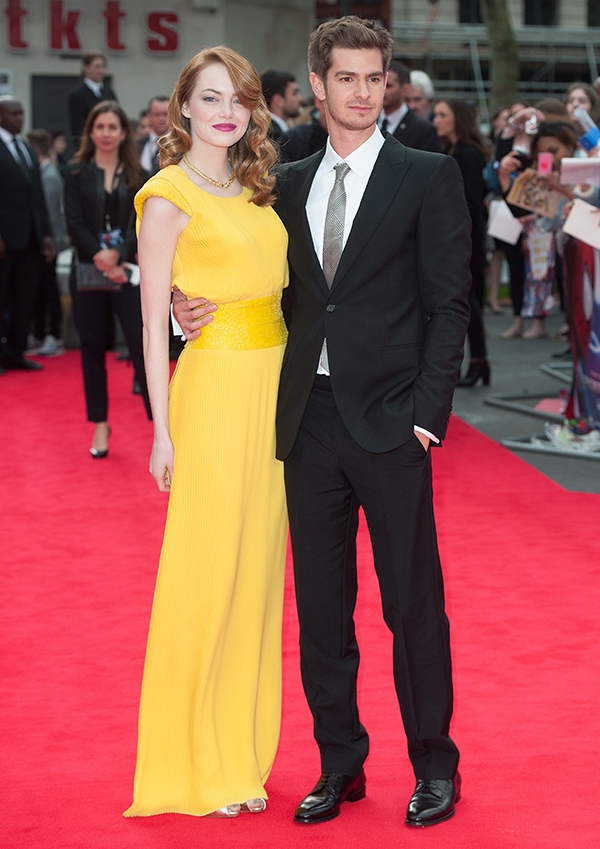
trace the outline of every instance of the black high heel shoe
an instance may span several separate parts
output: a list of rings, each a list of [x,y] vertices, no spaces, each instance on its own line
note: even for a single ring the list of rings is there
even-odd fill
[[[489,364],[486,359],[470,360],[468,371],[464,377],[460,378],[456,385],[460,387],[471,387],[476,385],[481,378],[484,387],[490,385],[490,377],[491,373]]]
[[[105,458],[108,454],[109,449],[107,445],[107,448],[103,450],[92,447],[88,450],[90,454],[93,459],[100,459]],[[107,433],[108,438],[110,438],[111,432],[111,428],[108,426]]]

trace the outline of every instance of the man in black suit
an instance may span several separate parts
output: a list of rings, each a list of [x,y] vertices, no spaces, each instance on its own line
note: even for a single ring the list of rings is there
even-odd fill
[[[148,103],[147,116],[150,122],[150,132],[147,137],[139,141],[140,163],[143,168],[151,177],[161,169],[158,154],[158,141],[169,129],[168,116],[169,97],[161,95],[152,98]]]
[[[0,314],[2,345],[0,365],[7,369],[40,370],[42,366],[24,356],[29,328],[33,313],[40,275],[40,255],[49,263],[54,259],[55,251],[41,183],[39,166],[35,150],[20,137],[24,114],[22,103],[8,96],[0,99]]]
[[[68,94],[68,108],[71,138],[75,149],[79,148],[80,138],[88,115],[99,102],[106,100],[117,100],[115,93],[104,82],[106,71],[107,60],[105,55],[99,51],[93,50],[83,55],[82,62],[82,82]]]
[[[294,75],[287,71],[275,70],[270,69],[262,73],[260,77],[263,94],[271,115],[271,126],[269,135],[280,147],[284,147],[287,133],[289,126],[288,121],[299,116],[302,98],[301,92]]]
[[[410,85],[410,72],[407,66],[397,60],[392,60],[388,73],[387,82],[383,100],[383,109],[378,123],[382,132],[387,131],[408,147],[440,153],[442,152],[441,144],[434,127],[431,123],[421,118],[409,109],[403,98],[403,87]]]
[[[388,32],[376,23],[349,16],[322,24],[313,34],[309,45],[310,80],[316,98],[324,102],[330,136],[326,149],[307,159],[280,167],[276,208],[289,233],[289,338],[283,362],[277,416],[277,456],[284,460],[299,619],[302,676],[321,756],[322,777],[296,809],[295,822],[318,823],[337,817],[344,802],[362,800],[367,789],[363,765],[368,753],[368,736],[358,717],[356,686],[359,657],[353,619],[357,588],[356,547],[359,507],[364,510],[370,533],[386,622],[394,636],[394,677],[416,783],[406,814],[406,824],[425,827],[452,817],[460,794],[459,753],[448,733],[453,702],[449,636],[433,511],[430,441],[441,442],[446,433],[468,322],[470,227],[460,172],[452,158],[410,149],[377,129],[393,42]],[[196,317],[201,328],[215,308],[201,299],[175,305],[176,317],[190,338],[196,338],[190,319]]]

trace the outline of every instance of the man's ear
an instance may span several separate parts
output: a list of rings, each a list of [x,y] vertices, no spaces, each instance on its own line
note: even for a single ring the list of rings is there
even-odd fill
[[[325,89],[324,80],[312,71],[309,76],[310,84],[314,94],[317,99],[324,101],[326,96]]]
[[[282,108],[285,101],[284,97],[280,93],[276,93],[272,95],[270,105],[270,111],[274,114],[279,114],[279,112]]]

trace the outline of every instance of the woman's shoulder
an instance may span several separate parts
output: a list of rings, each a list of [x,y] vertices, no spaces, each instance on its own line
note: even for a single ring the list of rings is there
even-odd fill
[[[89,168],[92,163],[83,161],[76,159],[72,159],[65,165],[65,176],[70,175],[78,175],[86,172]]]
[[[481,152],[476,145],[468,141],[457,141],[455,148],[455,153],[466,158],[483,158]]]
[[[149,179],[136,194],[135,201],[136,214],[141,218],[145,202],[151,197],[161,197],[171,202],[191,217],[193,211],[191,202],[188,196],[186,183],[187,179],[183,171],[176,165],[170,165],[158,172]]]

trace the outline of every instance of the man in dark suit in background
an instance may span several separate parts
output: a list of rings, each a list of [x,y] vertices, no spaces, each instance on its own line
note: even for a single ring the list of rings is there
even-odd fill
[[[9,96],[0,99],[0,304],[1,366],[6,369],[41,370],[41,365],[24,357],[40,276],[40,255],[49,263],[54,259],[55,251],[41,183],[38,161],[34,149],[24,141],[20,134],[22,128],[24,113],[22,103]]]
[[[437,133],[431,123],[418,116],[409,109],[403,98],[403,87],[410,85],[410,72],[407,66],[396,60],[392,60],[388,73],[387,82],[383,100],[383,109],[378,123],[382,132],[387,131],[408,147],[440,153],[442,149]]]
[[[71,138],[72,143],[77,151],[84,126],[87,118],[92,109],[100,102],[106,100],[118,100],[115,94],[104,82],[106,71],[107,60],[105,55],[98,50],[87,51],[82,58],[82,82],[68,94],[68,108]]]
[[[302,98],[301,92],[294,75],[287,71],[274,70],[270,69],[262,73],[260,77],[263,94],[271,115],[271,127],[268,135],[280,146],[284,143],[289,126],[288,121],[299,116]]]
[[[363,765],[369,749],[368,736],[359,719],[356,686],[359,658],[353,618],[357,590],[356,547],[359,507],[364,510],[370,533],[386,622],[393,634],[394,677],[416,785],[406,812],[408,826],[429,826],[451,818],[460,795],[459,753],[449,734],[453,699],[449,636],[433,510],[430,444],[445,438],[468,322],[470,226],[460,171],[451,157],[413,150],[377,130],[393,42],[389,32],[373,22],[349,16],[322,24],[310,37],[309,74],[315,97],[324,102],[330,136],[326,149],[305,160],[280,166],[276,209],[289,232],[289,338],[283,362],[277,416],[277,456],[284,461],[299,620],[302,676],[321,756],[322,777],[296,809],[295,822],[318,823],[337,817],[344,802],[361,800],[367,791]],[[190,338],[195,338],[191,316],[205,324],[216,307],[199,300],[174,303],[175,315]]]
[[[139,141],[140,161],[142,167],[151,177],[161,169],[158,155],[158,140],[168,131],[168,113],[169,97],[160,95],[152,98],[148,103],[147,116],[150,122],[150,132],[147,137]]]

